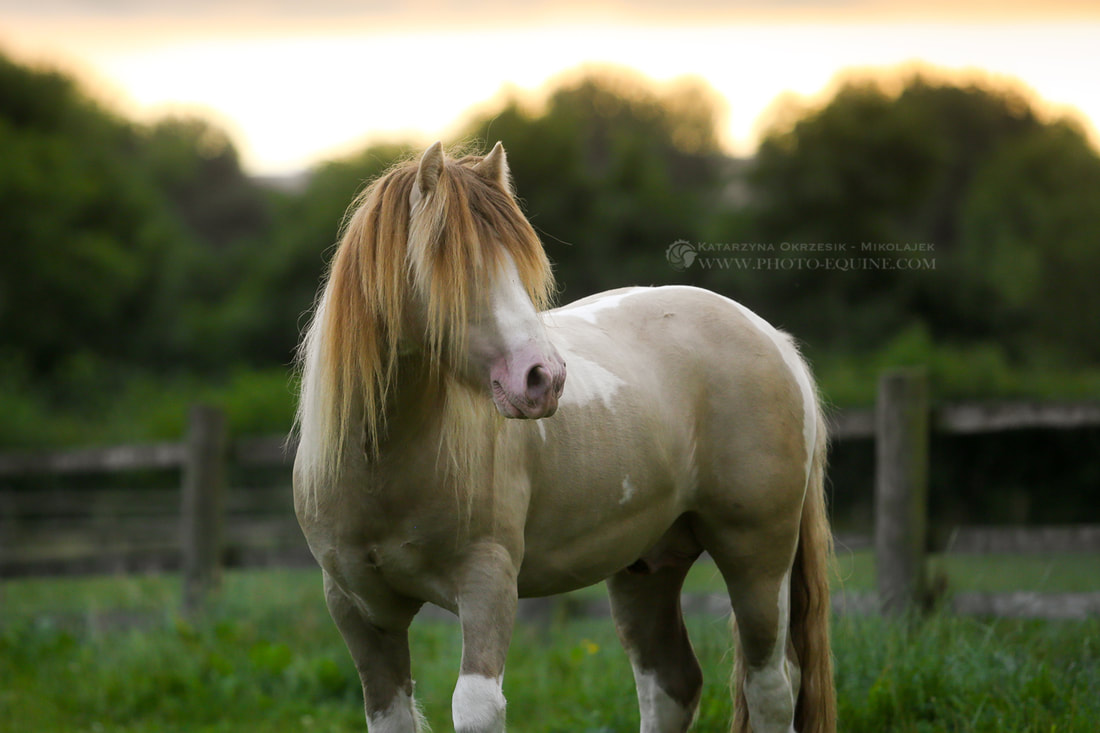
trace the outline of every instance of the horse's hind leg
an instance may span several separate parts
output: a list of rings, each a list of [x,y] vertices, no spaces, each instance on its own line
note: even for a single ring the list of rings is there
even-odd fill
[[[723,575],[729,592],[740,649],[737,674],[743,675],[743,699],[735,701],[737,708],[733,730],[757,733],[789,733],[793,728],[800,681],[798,661],[791,650],[789,639],[790,609],[790,566],[797,540],[797,525],[789,533],[780,526],[773,525],[763,530],[716,534],[704,532],[704,543]]]
[[[682,560],[653,569],[642,561],[608,579],[612,611],[619,637],[630,658],[635,677],[641,720],[640,733],[682,733],[691,725],[702,689],[702,673],[690,643],[680,608],[680,590],[694,558]]]

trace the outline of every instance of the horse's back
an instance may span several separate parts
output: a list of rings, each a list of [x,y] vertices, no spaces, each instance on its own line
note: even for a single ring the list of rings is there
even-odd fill
[[[686,286],[669,286],[653,288],[626,288],[593,295],[545,314],[547,325],[565,349],[584,362],[593,362],[624,379],[627,387],[656,389],[678,401],[689,400],[696,410],[722,416],[746,417],[796,408],[798,428],[811,413],[803,407],[816,407],[808,374],[790,338],[745,307],[712,291]]]

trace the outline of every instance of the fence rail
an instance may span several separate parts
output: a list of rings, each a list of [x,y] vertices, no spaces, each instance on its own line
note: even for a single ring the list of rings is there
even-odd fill
[[[0,478],[48,474],[104,473],[136,470],[179,469],[187,463],[186,445],[183,441],[127,445],[36,453],[16,453],[0,454]],[[296,444],[282,436],[245,437],[231,444],[230,455],[233,461],[242,465],[291,465]]]
[[[246,437],[230,441],[216,411],[193,409],[187,437],[182,441],[29,454],[0,454],[0,576],[179,569],[195,590],[187,595],[189,605],[197,605],[205,589],[215,584],[222,565],[300,564],[311,561],[293,514],[289,475],[281,487],[255,489],[226,485],[227,466],[289,468],[295,447],[282,436]],[[1072,429],[1100,426],[1100,402],[1068,403],[1019,402],[950,404],[932,408],[908,403],[909,389],[892,390],[902,396],[900,403],[881,388],[877,408],[839,411],[830,416],[833,440],[876,439],[879,464],[877,532],[897,521],[893,537],[843,539],[846,544],[875,545],[880,565],[891,563],[891,553],[910,553],[898,570],[891,570],[879,581],[908,589],[903,595],[913,602],[920,590],[926,534],[922,488],[891,505],[890,491],[912,492],[910,482],[928,458],[912,445],[914,431],[963,434],[1024,429]],[[1100,526],[1055,528],[958,528],[948,541],[948,552],[1100,552]],[[10,480],[26,476],[100,474],[144,470],[178,470],[178,487],[92,490],[65,488],[29,491],[12,488]],[[900,434],[887,428],[891,415],[915,414],[927,414]],[[915,461],[907,471],[889,470],[904,461]]]
[[[996,403],[969,403],[947,404],[932,409],[930,413],[930,427],[935,432],[950,434],[974,434],[1026,429],[1073,429],[1100,426],[1100,402],[1069,403],[1055,402],[1000,402]],[[875,438],[875,408],[856,408],[837,411],[830,416],[831,436],[837,440]]]
[[[1024,402],[948,404],[933,409],[931,427],[934,432],[954,434],[985,433],[1024,429],[1071,429],[1100,426],[1100,401],[1079,403],[1048,403]],[[39,474],[60,474],[110,472],[132,470],[181,468],[185,462],[185,442],[179,441],[45,452],[0,454],[0,478]],[[244,437],[231,443],[230,452],[232,459],[244,465],[291,465],[297,442],[282,435]],[[835,440],[875,438],[875,408],[852,408],[833,412],[829,417],[831,437]]]
[[[1100,553],[1100,525],[1070,525],[1043,527],[960,527],[955,529],[947,539],[945,551],[955,554],[1028,554],[1078,552],[1087,553]]]
[[[44,453],[0,455],[0,478],[41,474],[64,474],[110,472],[151,469],[170,469],[179,468],[184,464],[186,456],[185,444],[181,442],[116,446],[103,448],[68,450]]]

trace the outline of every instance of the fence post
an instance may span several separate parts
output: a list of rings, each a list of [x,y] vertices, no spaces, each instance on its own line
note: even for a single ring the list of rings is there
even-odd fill
[[[195,405],[190,409],[185,462],[183,469],[181,517],[183,606],[185,613],[192,613],[199,609],[209,592],[217,589],[221,579],[220,561],[224,515],[224,490],[228,447],[225,415],[216,408],[204,405]]]
[[[929,416],[927,377],[923,369],[897,369],[884,374],[879,378],[875,420],[876,442],[875,522],[875,544],[878,595],[884,613],[899,614],[920,608],[924,596],[927,519],[927,503]]]

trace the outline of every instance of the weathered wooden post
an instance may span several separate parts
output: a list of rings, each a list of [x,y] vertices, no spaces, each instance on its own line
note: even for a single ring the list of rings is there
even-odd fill
[[[927,378],[923,369],[897,369],[881,375],[878,385],[876,412],[875,546],[879,600],[884,613],[897,614],[919,609],[924,595],[929,447],[929,408]]]
[[[225,477],[228,446],[225,416],[219,409],[197,404],[190,409],[185,461],[183,469],[181,520],[183,606],[185,613],[193,613],[199,609],[208,593],[219,586],[221,578],[221,559]]]

